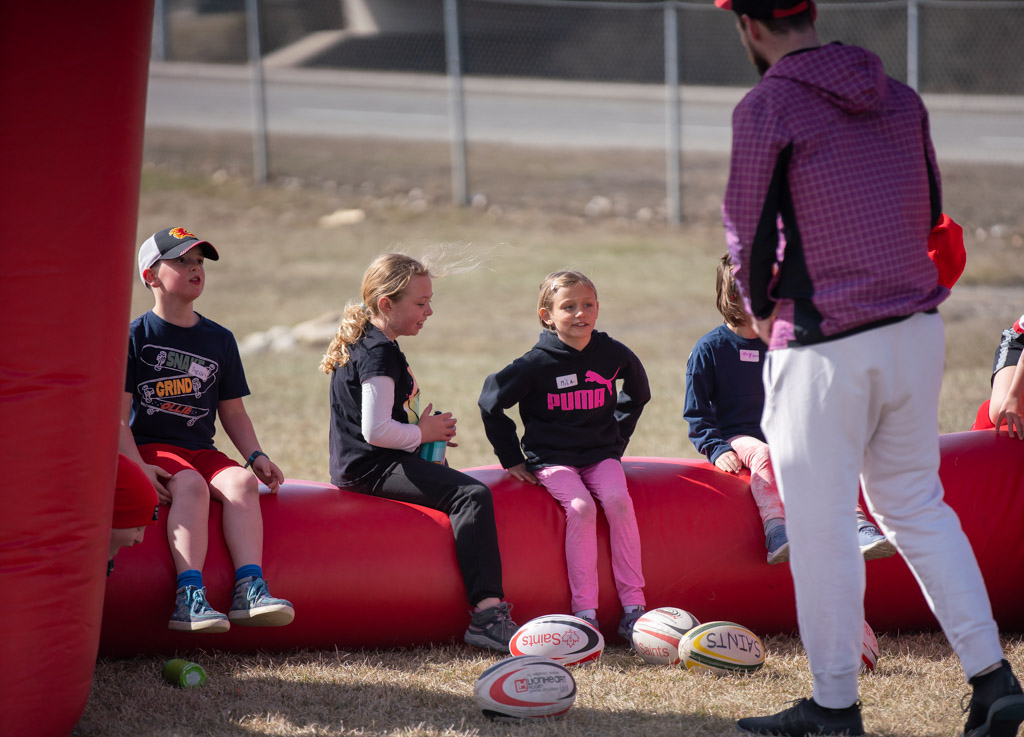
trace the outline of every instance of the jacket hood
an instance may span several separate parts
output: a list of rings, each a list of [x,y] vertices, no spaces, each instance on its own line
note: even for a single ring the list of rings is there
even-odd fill
[[[544,330],[540,335],[534,348],[563,359],[581,355],[590,351],[598,339],[599,334],[597,330],[592,331],[591,339],[585,348],[581,351],[575,349],[562,342],[554,331]]]
[[[786,79],[812,89],[817,94],[850,115],[879,110],[885,102],[888,88],[883,65],[879,57],[866,49],[834,43],[811,50],[793,53],[781,59],[765,73],[764,80],[775,79]]]

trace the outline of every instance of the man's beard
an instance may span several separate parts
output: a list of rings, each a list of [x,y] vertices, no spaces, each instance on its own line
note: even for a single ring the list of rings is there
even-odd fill
[[[747,48],[749,58],[757,70],[759,75],[763,77],[770,67],[770,65],[766,59],[755,51],[749,44]]]

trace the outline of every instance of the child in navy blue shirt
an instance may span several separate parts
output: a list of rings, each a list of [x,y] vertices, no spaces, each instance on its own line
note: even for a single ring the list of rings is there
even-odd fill
[[[153,292],[155,307],[131,323],[119,450],[140,466],[155,488],[161,504],[169,505],[166,530],[177,575],[175,608],[167,626],[175,631],[213,633],[228,631],[231,623],[249,626],[282,626],[294,620],[292,603],[270,596],[262,569],[263,529],[257,478],[276,493],[284,477],[281,471],[262,450],[242,399],[249,393],[235,339],[229,330],[195,312],[192,306],[205,287],[205,259],[218,260],[215,247],[183,228],[169,228],[154,234],[141,245],[138,260],[140,279]],[[236,570],[231,607],[227,616],[208,605],[202,572],[208,545],[209,500],[222,503],[224,539]],[[215,448],[213,441],[217,416],[239,453],[248,459],[244,467]]]
[[[721,470],[735,474],[748,467],[751,471],[751,490],[764,526],[768,564],[776,564],[788,560],[789,546],[785,528],[785,513],[771,463],[770,453],[760,426],[765,397],[762,373],[767,346],[757,335],[736,288],[730,255],[720,257],[717,273],[717,307],[726,322],[698,339],[687,361],[684,418],[689,423],[689,436],[695,447]],[[865,559],[887,557],[895,554],[895,548],[866,517],[859,505],[857,510],[860,547]]]

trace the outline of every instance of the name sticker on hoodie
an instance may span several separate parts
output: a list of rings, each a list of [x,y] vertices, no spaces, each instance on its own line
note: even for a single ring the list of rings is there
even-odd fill
[[[757,350],[741,349],[740,352],[740,358],[741,362],[759,362],[759,353]]]
[[[557,388],[565,388],[578,385],[577,374],[571,374],[562,376],[556,378],[556,382]]]

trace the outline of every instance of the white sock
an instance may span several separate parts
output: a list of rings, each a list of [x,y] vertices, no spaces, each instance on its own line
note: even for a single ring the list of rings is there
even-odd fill
[[[574,616],[581,618],[596,619],[596,609],[587,609],[574,612]]]

